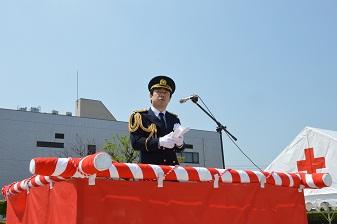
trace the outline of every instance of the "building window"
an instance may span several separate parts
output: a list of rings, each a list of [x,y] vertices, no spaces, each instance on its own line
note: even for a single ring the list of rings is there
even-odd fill
[[[64,139],[64,134],[62,133],[55,133],[55,139]]]
[[[193,163],[198,164],[199,162],[199,153],[197,152],[181,152],[183,153],[178,153],[178,156],[182,158],[183,159],[183,163]]]
[[[53,142],[37,141],[37,147],[41,147],[56,148],[64,148],[64,143]]]
[[[186,149],[193,149],[193,145],[191,144],[184,144]]]
[[[96,145],[87,145],[87,155],[95,154],[96,152]]]

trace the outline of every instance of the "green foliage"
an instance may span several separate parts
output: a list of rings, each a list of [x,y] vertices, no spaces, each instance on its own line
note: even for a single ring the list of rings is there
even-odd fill
[[[177,153],[177,159],[179,163],[184,163],[185,159],[185,158],[182,153]]]
[[[337,219],[337,211],[309,211],[311,212],[307,212],[308,224],[323,224],[328,223],[326,224],[332,223],[336,223]],[[329,221],[330,219],[330,223]]]
[[[0,215],[4,216],[5,217],[6,216],[6,212],[7,202],[5,201],[0,201]]]
[[[112,139],[106,140],[106,141],[105,145],[103,147],[104,151],[111,155],[112,159],[117,162],[125,162],[130,163],[137,162],[139,157],[139,152],[138,152],[134,150],[133,149],[131,145],[129,136],[124,136],[116,135],[111,138]]]

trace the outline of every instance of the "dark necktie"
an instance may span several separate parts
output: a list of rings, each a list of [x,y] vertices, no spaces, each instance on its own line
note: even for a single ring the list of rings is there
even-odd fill
[[[166,122],[164,116],[164,114],[163,113],[159,113],[159,115],[162,125],[165,129],[166,130],[167,129]]]

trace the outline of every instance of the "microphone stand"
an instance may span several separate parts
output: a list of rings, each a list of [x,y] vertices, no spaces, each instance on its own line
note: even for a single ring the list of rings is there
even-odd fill
[[[201,106],[198,102],[198,97],[192,97],[191,100],[194,103],[203,111],[217,124],[217,126],[216,130],[219,134],[221,146],[222,160],[224,170],[226,168],[225,164],[224,155],[223,142],[222,131],[223,131],[228,134],[230,138],[231,138],[235,141],[237,141],[237,138],[230,133],[226,128],[226,126],[223,126],[219,121],[218,122],[214,116],[213,116]]]

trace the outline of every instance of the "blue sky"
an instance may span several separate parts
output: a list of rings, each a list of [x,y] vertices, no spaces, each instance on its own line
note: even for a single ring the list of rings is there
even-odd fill
[[[337,130],[337,89],[337,40],[337,2],[332,0],[320,1],[263,1],[187,1],[173,0],[169,1],[127,0],[120,1],[52,0],[26,1],[0,0],[0,48],[1,108],[15,109],[19,106],[41,106],[42,112],[51,112],[54,108],[64,114],[67,110],[73,112],[76,98],[76,72],[79,71],[79,97],[101,100],[118,120],[126,121],[133,109],[150,107],[146,83],[155,75],[167,74],[176,81],[177,89],[167,110],[178,113],[184,126],[198,129],[215,130],[215,125],[201,110],[191,103],[178,104],[179,98],[195,93],[201,96],[216,117],[239,139],[238,143],[253,160],[262,167],[268,165],[295,136],[305,126]],[[250,164],[224,136],[225,154],[227,165],[234,168],[252,168]]]

